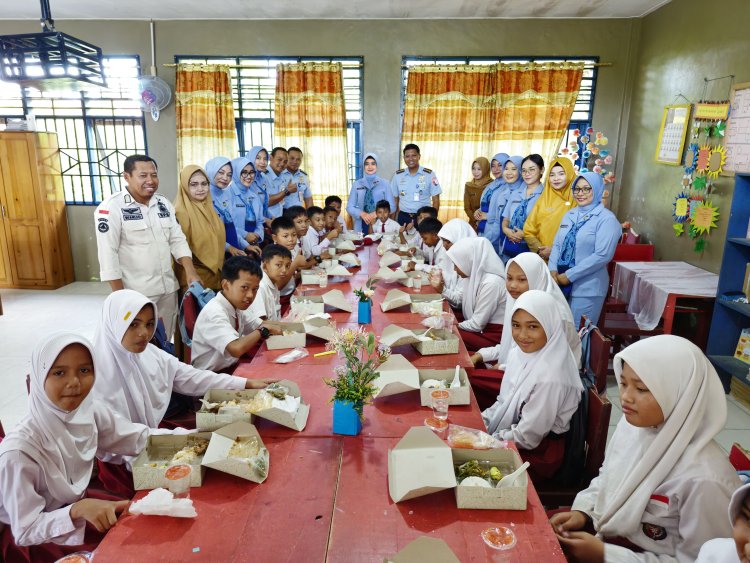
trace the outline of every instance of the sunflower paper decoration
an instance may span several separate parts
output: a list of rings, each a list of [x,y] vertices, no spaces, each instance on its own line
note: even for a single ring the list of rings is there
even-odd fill
[[[712,148],[706,174],[709,179],[716,179],[723,170],[726,159],[726,149],[721,145],[717,145]]]
[[[686,158],[685,174],[692,174],[695,172],[698,159],[698,155],[699,147],[697,143],[691,143],[688,148]]]
[[[688,218],[690,208],[690,204],[688,196],[685,192],[682,192],[676,196],[673,206],[673,216],[675,223],[681,224],[685,222]]]
[[[717,222],[719,214],[718,207],[714,206],[710,200],[701,202],[696,208],[692,220],[692,226],[698,234],[709,234],[711,229],[717,227]]]
[[[705,175],[709,164],[711,151],[712,147],[706,144],[699,148],[697,155],[696,170],[697,175]]]

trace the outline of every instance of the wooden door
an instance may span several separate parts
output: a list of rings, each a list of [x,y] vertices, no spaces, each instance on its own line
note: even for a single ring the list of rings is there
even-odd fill
[[[13,285],[10,256],[11,248],[7,241],[6,230],[6,217],[5,200],[6,200],[2,175],[0,173],[0,287],[5,287]]]
[[[13,282],[15,286],[30,287],[48,284],[45,252],[43,246],[42,219],[43,214],[36,184],[36,161],[33,140],[29,134],[12,134],[5,133],[0,144],[0,171],[4,188],[4,197],[5,217],[3,218],[5,233],[10,251],[9,255],[13,276]]]

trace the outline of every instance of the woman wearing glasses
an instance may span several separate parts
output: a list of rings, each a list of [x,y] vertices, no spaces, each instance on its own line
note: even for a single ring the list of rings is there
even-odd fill
[[[233,220],[235,224],[243,224],[244,238],[250,245],[245,251],[251,250],[259,254],[258,246],[264,239],[264,207],[265,195],[255,182],[256,174],[256,167],[248,157],[239,157],[231,161],[233,173],[233,183],[231,188],[238,201],[244,204],[244,209],[236,203],[233,213]]]
[[[609,281],[607,267],[612,258],[621,235],[621,226],[615,215],[602,204],[602,197],[604,190],[604,181],[598,173],[587,172],[578,176],[573,183],[572,194],[578,206],[565,214],[555,237],[549,261],[549,268],[553,277],[568,298],[573,315],[574,326],[579,326],[582,314],[596,324],[607,293]]]

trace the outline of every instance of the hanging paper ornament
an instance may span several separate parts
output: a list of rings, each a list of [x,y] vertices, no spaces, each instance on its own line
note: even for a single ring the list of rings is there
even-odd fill
[[[684,232],[684,225],[681,223],[675,223],[677,224],[673,224],[673,228],[675,236],[677,237],[681,236]]]
[[[599,154],[600,149],[597,147],[595,146],[591,148],[591,150],[592,154],[596,155]]]
[[[682,185],[684,189],[688,189],[692,182],[692,176],[689,174],[685,174],[682,178],[681,185]]]
[[[616,179],[616,178],[613,172],[608,172],[604,178],[604,182],[607,183],[614,183]]]
[[[713,127],[712,125],[707,125],[703,127],[703,131],[708,139],[712,137]]]
[[[573,135],[577,137],[580,136],[580,130],[578,129],[574,129],[572,133]]]
[[[591,152],[587,150],[583,152],[583,157],[584,159],[588,159],[591,155]]]
[[[576,152],[575,152],[571,154],[571,158],[574,160],[577,160],[579,158],[579,154]]]
[[[588,142],[586,145],[586,149],[591,150],[589,151],[593,150],[594,146],[594,144],[592,142]]]
[[[593,169],[594,172],[600,174],[601,174],[602,170],[601,166],[594,166]]]
[[[702,253],[705,249],[707,242],[705,238],[698,238],[695,243],[694,248],[693,250],[697,253]]]
[[[603,164],[603,160],[599,158],[595,160],[595,164],[599,166],[601,166]]]
[[[598,145],[599,144],[604,146],[608,144],[608,138],[606,137],[602,137],[599,141]]]
[[[714,135],[721,138],[725,137],[726,129],[726,123],[722,121],[719,121],[714,127]]]
[[[692,183],[693,189],[696,190],[703,190],[706,188],[707,180],[705,176],[696,176]]]
[[[594,131],[595,130],[591,127],[589,127],[588,129],[587,127],[586,133],[589,134],[593,133]]]
[[[569,149],[567,148],[563,148],[562,147],[561,152],[563,155],[567,155],[569,153]]]
[[[687,231],[688,236],[690,239],[694,239],[698,237],[698,233],[694,226],[695,225],[690,224],[688,228],[688,233]]]
[[[673,205],[673,216],[675,223],[679,224],[683,223],[688,219],[689,207],[689,202],[688,195],[684,192],[682,192],[676,196]]]
[[[600,155],[605,156],[604,163],[607,165],[609,165],[613,163],[613,157],[610,155],[604,155],[603,153],[607,151],[601,151]]]
[[[609,156],[610,155],[610,151],[606,149],[602,149],[601,151],[600,149],[600,154],[605,157]]]
[[[585,168],[585,167],[580,170],[581,174],[589,172],[588,168]]]
[[[721,145],[717,145],[712,148],[710,155],[706,173],[707,177],[711,179],[716,179],[723,170],[726,159],[726,149]]]
[[[712,147],[707,144],[700,147],[697,155],[696,168],[696,173],[699,175],[705,175],[709,165],[710,155]]]
[[[584,144],[589,142],[589,137],[587,136],[582,136],[579,138],[579,142]]]
[[[685,170],[685,174],[691,174],[695,172],[698,159],[699,146],[695,143],[691,143],[688,148],[685,163],[686,163]]]
[[[710,230],[717,227],[717,220],[719,215],[718,208],[711,203],[711,201],[702,201],[696,208],[692,220],[692,225],[699,234],[706,234],[710,233]]]

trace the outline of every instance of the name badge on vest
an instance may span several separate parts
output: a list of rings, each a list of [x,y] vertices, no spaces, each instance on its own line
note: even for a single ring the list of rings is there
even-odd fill
[[[170,213],[168,209],[165,204],[161,201],[159,201],[157,205],[158,207],[158,217],[161,218],[166,218],[170,217]]]
[[[141,210],[137,206],[133,208],[121,208],[122,215],[124,221],[143,220],[143,216]]]

